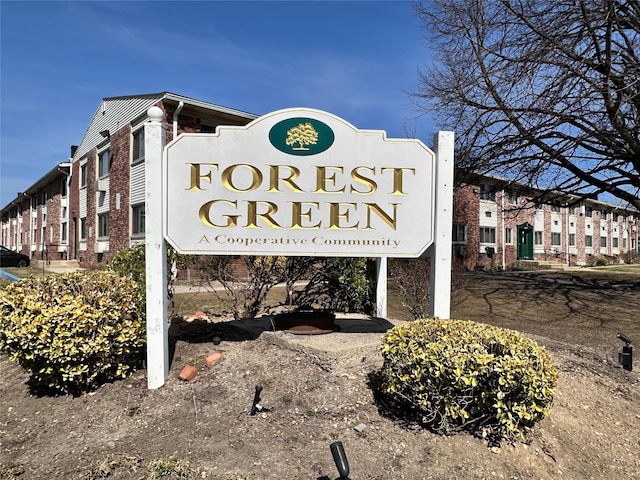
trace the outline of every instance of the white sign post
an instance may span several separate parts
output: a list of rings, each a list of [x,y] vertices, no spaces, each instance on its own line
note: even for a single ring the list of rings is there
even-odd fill
[[[163,235],[162,192],[162,171],[161,164],[166,135],[166,131],[162,124],[163,112],[159,107],[151,107],[147,112],[149,119],[144,125],[145,151],[145,235],[146,269],[146,310],[147,332],[147,380],[149,390],[163,386],[169,372],[168,328],[167,313],[167,251]]]
[[[448,317],[450,299],[444,297],[450,290],[451,195],[453,182],[453,132],[439,132],[437,154],[416,139],[387,139],[385,132],[360,130],[338,117],[323,111],[302,108],[282,110],[265,115],[242,127],[219,126],[215,134],[181,134],[163,149],[162,112],[152,107],[148,113],[150,120],[145,127],[148,362],[148,388],[157,388],[163,384],[168,372],[168,346],[166,310],[166,256],[165,239],[181,254],[378,257],[377,316],[386,316],[387,257],[419,257],[431,246],[437,234],[439,246],[432,261],[432,304],[439,303],[434,311],[442,318]]]
[[[451,252],[453,205],[454,155],[454,133],[442,131],[437,133],[434,138],[437,161],[435,191],[436,189],[435,214],[435,236],[434,241],[429,251],[431,262],[430,289],[430,316],[445,319],[450,318],[451,291]]]

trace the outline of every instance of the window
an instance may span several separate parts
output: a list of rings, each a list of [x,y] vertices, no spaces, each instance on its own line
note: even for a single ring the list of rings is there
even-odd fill
[[[569,245],[571,246],[575,246],[575,234],[569,234]]]
[[[109,213],[103,213],[98,215],[98,238],[103,238],[108,237],[109,233]]]
[[[485,212],[485,217],[487,218],[491,218],[492,216],[492,212],[488,211]]]
[[[603,210],[600,211],[600,214],[602,219],[606,219],[607,217],[608,211],[603,209]]]
[[[109,153],[109,149],[107,149],[98,154],[98,177],[101,178],[105,177],[109,175],[110,164]]]
[[[518,197],[517,193],[513,190],[509,190],[507,191],[508,203],[511,205],[518,205]]]
[[[85,188],[87,185],[87,164],[85,163],[80,166],[80,188]]]
[[[62,222],[61,225],[61,242],[66,243],[67,239],[67,224],[66,222]]]
[[[561,209],[561,207],[559,205],[553,204],[551,206],[551,212],[560,213]]]
[[[87,238],[86,231],[86,217],[80,219],[80,238],[83,240]]]
[[[627,239],[625,238],[623,238],[623,249],[625,249],[626,251],[627,245]]]
[[[495,243],[496,241],[496,231],[495,227],[480,227],[480,243]]]
[[[534,234],[534,245],[542,245],[543,243],[543,238],[542,231],[535,231]]]
[[[61,180],[60,189],[61,197],[67,197],[68,192],[67,189],[67,180],[68,179],[64,178],[62,179]]]
[[[576,213],[576,206],[572,206],[570,207],[569,208],[569,214],[571,215],[575,215]]]
[[[145,204],[139,204],[132,206],[132,235],[143,235],[145,232]]]
[[[601,236],[600,239],[600,247],[603,248],[607,247],[607,237],[605,236]]]
[[[486,184],[482,184],[481,187],[480,195],[480,199],[484,200],[488,200],[495,201],[495,192],[490,185]]]
[[[505,231],[505,243],[508,244],[513,244],[512,235],[512,228],[506,228]]]
[[[592,217],[593,215],[593,208],[588,206],[586,206],[585,209],[585,216],[588,217]]]
[[[142,128],[137,131],[133,133],[133,144],[132,159],[132,163],[136,163],[144,160],[145,151],[144,150],[144,128]]]
[[[618,248],[619,242],[618,237],[613,237],[612,240],[612,247],[614,248]]]
[[[554,246],[560,246],[561,244],[561,234],[556,232],[552,232],[551,235],[551,245]]]
[[[585,247],[592,247],[593,245],[593,237],[590,235],[586,235],[585,238]]]

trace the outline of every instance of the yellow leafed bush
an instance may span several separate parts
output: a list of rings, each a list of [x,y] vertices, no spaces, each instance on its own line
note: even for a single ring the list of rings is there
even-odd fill
[[[134,281],[112,272],[95,271],[51,275],[39,278],[32,277],[13,283],[0,291],[0,350],[7,352],[12,360],[18,363],[31,374],[31,385],[37,389],[50,389],[74,394],[94,388],[101,383],[126,376],[140,364],[145,340],[144,301],[140,290]]]
[[[383,338],[382,352],[384,360],[381,375],[383,393],[399,408],[414,415],[420,422],[441,433],[467,429],[495,439],[507,439],[524,438],[526,430],[550,412],[558,374],[547,351],[535,342],[514,331],[469,321],[429,319],[400,324],[388,331]]]

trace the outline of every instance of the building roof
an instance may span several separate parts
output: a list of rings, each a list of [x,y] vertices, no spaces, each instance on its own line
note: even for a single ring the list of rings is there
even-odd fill
[[[229,108],[168,92],[160,92],[158,93],[109,97],[103,98],[90,123],[80,143],[69,160],[74,161],[81,158],[97,145],[104,141],[105,137],[100,133],[105,131],[114,132],[126,124],[143,118],[150,107],[156,105],[160,102],[177,105],[181,102],[193,109],[205,112],[214,112],[225,118],[242,118],[250,121],[258,117],[257,115]],[[47,183],[62,175],[61,166],[67,163],[62,163],[55,166],[41,178],[24,191],[28,195],[36,191]],[[23,196],[20,194],[0,210],[0,214],[11,208],[15,204],[24,200]]]
[[[182,101],[186,105],[207,111],[215,111],[224,116],[245,118],[250,121],[258,117],[256,115],[179,95],[168,92],[103,98],[90,123],[82,140],[73,154],[72,162],[81,158],[105,139],[100,132],[106,131],[115,132],[123,126],[144,116],[149,108],[157,104],[161,101],[168,101],[177,104]]]
[[[600,208],[605,208],[608,210],[629,212],[638,215],[638,211],[634,206],[617,204],[601,200],[594,196],[582,195],[535,187],[508,178],[485,173],[480,173],[463,169],[456,169],[457,182],[461,184],[479,184],[485,182],[495,186],[501,189],[512,189],[524,193],[532,198],[536,198],[542,203],[550,203],[558,201],[564,204],[576,204],[583,203]],[[457,177],[462,177],[462,181]]]
[[[56,165],[39,179],[30,186],[23,192],[18,192],[15,198],[0,210],[0,213],[3,213],[24,200],[24,199],[34,195],[45,185],[49,184],[57,178],[59,178],[70,175],[70,170],[71,164],[67,162],[64,162]]]

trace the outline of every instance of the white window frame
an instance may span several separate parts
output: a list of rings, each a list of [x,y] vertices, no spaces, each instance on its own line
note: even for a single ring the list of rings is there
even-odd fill
[[[131,164],[134,165],[143,162],[145,158],[144,143],[144,126],[132,132],[131,143]]]
[[[79,227],[80,235],[80,240],[84,240],[83,241],[87,239],[87,219],[86,217],[82,217],[81,219],[80,217],[80,229]]]
[[[100,240],[104,240],[108,239],[109,235],[109,212],[105,212],[97,215],[97,238]],[[106,223],[102,223],[104,219],[106,219]]]
[[[542,246],[544,241],[543,235],[543,231],[539,230],[535,231],[534,232],[534,246]]]
[[[139,203],[141,204],[131,205],[131,231],[133,237],[140,237],[144,236],[145,232],[145,224],[146,220],[145,207],[145,203]],[[143,220],[143,224],[140,226],[140,212],[141,210]],[[143,226],[142,229],[136,228],[136,223],[138,223],[137,227]],[[135,231],[139,229],[141,231]]]
[[[86,188],[87,186],[88,177],[87,162],[85,159],[80,165],[79,170],[80,168],[79,174],[80,172],[79,179],[79,188],[82,189]]]
[[[479,226],[479,234],[480,244],[496,244],[496,228],[491,226]],[[489,237],[487,240],[487,236]]]
[[[111,168],[110,161],[110,150],[111,149],[107,148],[98,153],[98,178],[105,178],[109,176],[110,168]],[[106,159],[106,173],[104,167],[105,157]]]

